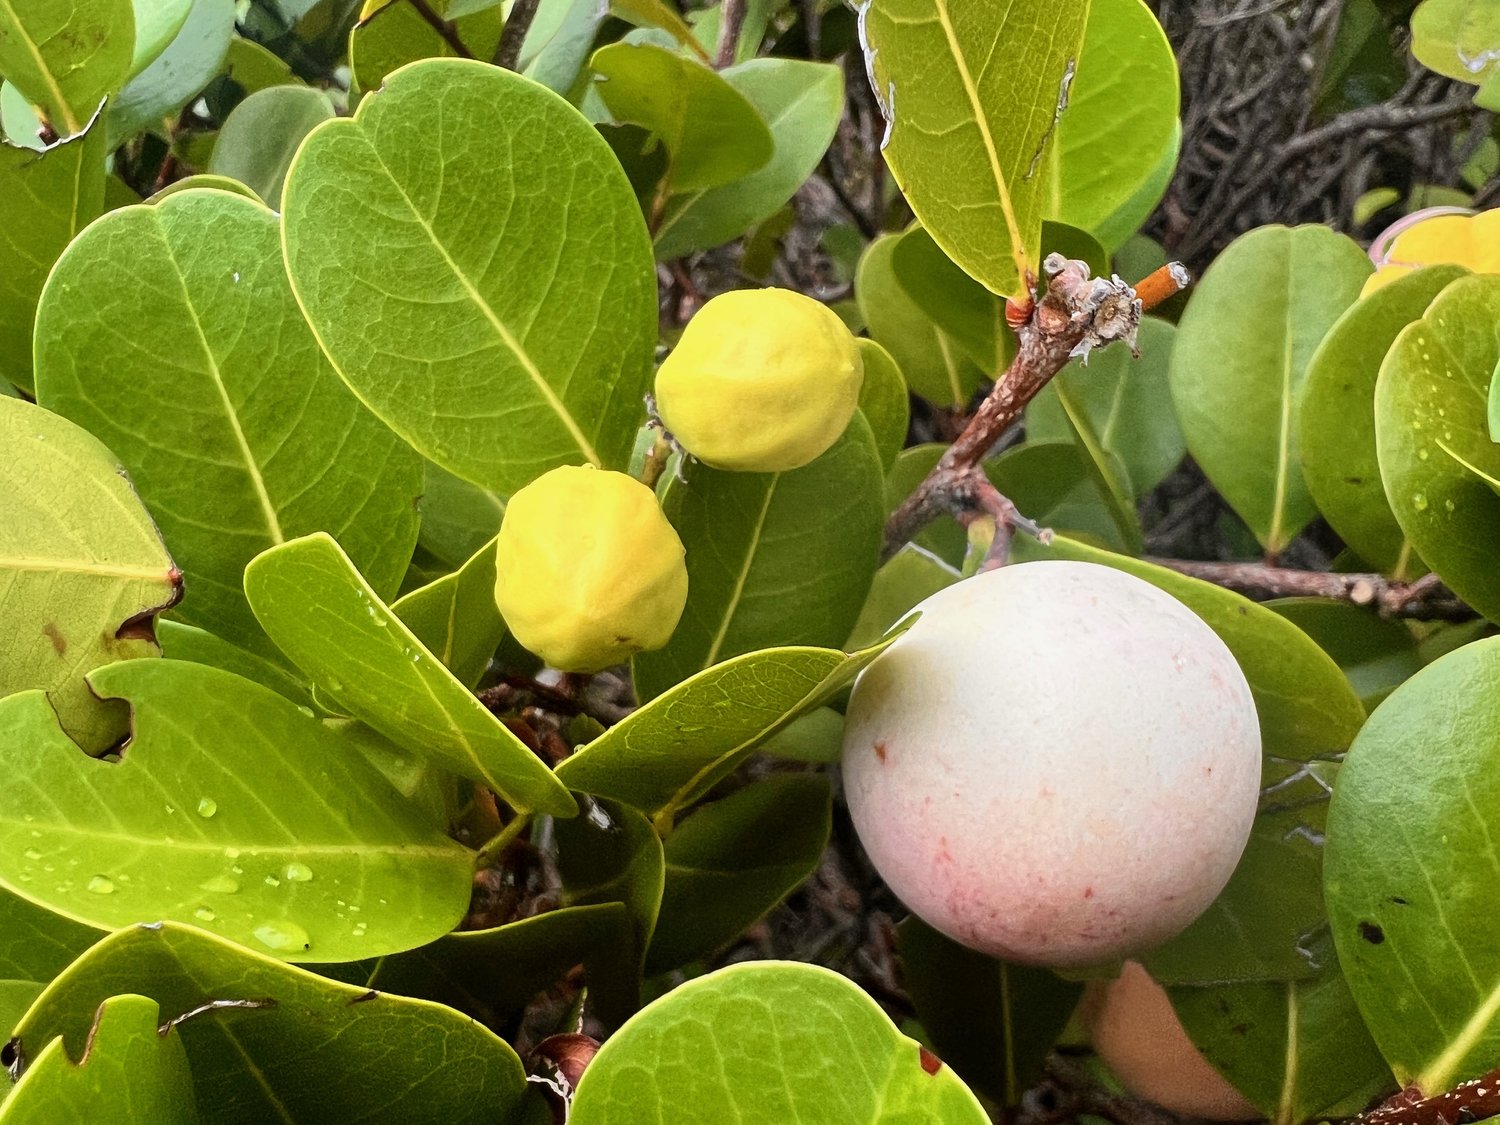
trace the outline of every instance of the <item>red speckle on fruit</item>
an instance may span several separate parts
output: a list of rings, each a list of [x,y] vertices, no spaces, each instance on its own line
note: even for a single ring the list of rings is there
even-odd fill
[[[936,1075],[941,1069],[943,1065],[941,1059],[924,1047],[919,1047],[919,1056],[922,1069],[929,1075]]]
[[[938,849],[934,857],[935,862],[942,863],[952,863],[952,857],[946,837],[940,837],[938,844]]]
[[[1213,771],[1212,767],[1205,767],[1204,772],[1205,776],[1212,776]]]
[[[887,761],[887,748],[884,740],[876,740],[873,745],[874,752],[879,761],[883,764]]]
[[[1083,893],[1083,898],[1088,899],[1092,898],[1094,893],[1092,886],[1086,887]]]

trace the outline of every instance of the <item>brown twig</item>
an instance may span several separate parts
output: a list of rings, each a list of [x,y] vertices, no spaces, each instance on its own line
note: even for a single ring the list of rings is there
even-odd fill
[[[1222,586],[1254,598],[1311,597],[1350,602],[1355,605],[1372,608],[1383,617],[1422,620],[1463,621],[1477,617],[1476,612],[1443,586],[1434,573],[1410,582],[1395,581],[1376,573],[1337,573],[1285,568],[1250,562],[1207,562],[1152,558],[1147,560],[1163,567]]]
[[[1119,280],[1092,279],[1085,263],[1053,254],[1043,263],[1050,280],[1044,297],[1029,308],[1013,302],[1006,312],[1018,335],[1018,354],[932,472],[887,520],[884,557],[889,558],[926,525],[945,512],[957,515],[979,511],[997,517],[997,537],[1017,527],[1029,530],[1025,523],[1017,522],[1014,506],[994,489],[980,466],[983,458],[1041,388],[1075,356],[1086,357],[1091,349],[1123,338],[1133,346],[1136,328],[1146,303],[1139,293],[1144,290],[1154,304],[1187,285],[1186,271],[1176,262],[1164,267],[1133,289]]]
[[[719,70],[734,64],[737,56],[739,41],[746,16],[747,5],[744,0],[723,0],[721,8],[721,28],[714,65]]]
[[[1424,1097],[1416,1087],[1411,1087],[1393,1096],[1374,1109],[1352,1120],[1351,1125],[1454,1125],[1458,1122],[1475,1122],[1500,1116],[1500,1067],[1478,1078],[1462,1083],[1451,1090],[1431,1097]]]
[[[525,40],[539,7],[540,0],[516,0],[505,22],[502,34],[492,59],[494,65],[516,71]]]
[[[473,54],[459,36],[454,24],[446,20],[435,11],[426,0],[407,0],[413,9],[432,27],[448,46],[460,58],[473,59]],[[369,18],[373,19],[386,9],[382,8]]]

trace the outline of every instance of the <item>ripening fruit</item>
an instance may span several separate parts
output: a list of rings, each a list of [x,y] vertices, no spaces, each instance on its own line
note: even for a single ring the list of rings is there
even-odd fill
[[[816,459],[843,434],[856,408],[864,372],[856,340],[834,312],[813,298],[782,288],[727,292],[712,299],[698,311],[657,373],[654,392],[662,422],[687,452],[710,466],[735,471],[772,472],[794,470]]]
[[[1010,961],[1058,967],[1103,963],[1153,948],[1181,931],[1211,904],[1238,863],[1256,812],[1261,762],[1257,717],[1246,679],[1220,637],[1180,602],[1139,578],[1098,564],[1043,560],[1004,567],[949,586],[920,603],[921,618],[860,674],[847,709],[842,772],[856,830],[874,865],[897,896],[928,924],[972,948]]]
[[[1400,277],[1429,265],[1450,264],[1462,266],[1476,273],[1500,273],[1500,208],[1476,214],[1452,207],[1435,207],[1416,212],[1397,221],[1375,238],[1369,251],[1377,269],[1365,282],[1360,296],[1366,296]]]
[[[1096,1053],[1120,1082],[1134,1094],[1183,1117],[1222,1121],[1255,1121],[1263,1116],[1257,1107],[1224,1078],[1197,1050],[1177,1017],[1166,991],[1137,962],[1126,962],[1116,980],[1090,982],[1079,1010],[1080,1020],[1091,1039]]]
[[[510,497],[497,540],[495,596],[499,610],[518,643],[563,671],[592,672],[619,662],[637,652],[662,647],[672,635],[686,603],[688,580],[681,540],[662,512],[653,490],[626,474],[587,466],[554,468]]]

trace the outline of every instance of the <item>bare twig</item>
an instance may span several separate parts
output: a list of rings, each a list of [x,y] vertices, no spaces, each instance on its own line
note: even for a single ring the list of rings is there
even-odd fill
[[[1500,1067],[1480,1077],[1463,1083],[1451,1090],[1431,1097],[1423,1097],[1419,1089],[1411,1087],[1393,1096],[1374,1109],[1354,1119],[1350,1125],[1450,1125],[1455,1122],[1472,1122],[1500,1116]]]
[[[1018,347],[1016,357],[935,468],[886,522],[885,557],[889,558],[914,535],[944,512],[956,515],[981,511],[997,518],[997,537],[1017,527],[1030,530],[1009,502],[995,490],[980,466],[982,460],[1041,388],[1075,356],[1087,356],[1091,348],[1124,338],[1133,348],[1135,332],[1145,302],[1139,292],[1144,291],[1154,304],[1187,284],[1187,272],[1174,262],[1143,281],[1138,291],[1118,280],[1091,279],[1086,264],[1053,254],[1044,265],[1050,279],[1045,296],[1030,309],[1013,304],[1007,312],[1017,317]]]
[[[1339,573],[1283,568],[1251,562],[1206,562],[1153,558],[1147,560],[1163,567],[1257,598],[1312,597],[1349,602],[1355,605],[1372,608],[1383,617],[1451,621],[1469,620],[1477,616],[1474,610],[1461,601],[1432,574],[1410,582],[1395,581],[1375,573]]]
[[[492,60],[494,65],[515,71],[527,35],[539,7],[540,0],[516,0],[505,22],[503,31]]]
[[[746,16],[747,5],[745,0],[723,0],[721,8],[721,27],[715,62],[716,68],[722,69],[733,64],[736,59],[739,41]]]

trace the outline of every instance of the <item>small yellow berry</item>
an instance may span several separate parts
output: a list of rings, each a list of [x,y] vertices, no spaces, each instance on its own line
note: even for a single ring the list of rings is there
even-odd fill
[[[683,546],[651,489],[626,474],[586,466],[556,468],[516,492],[509,501],[497,540],[495,597],[499,610],[517,641],[554,667],[571,672],[592,672],[622,661],[637,652],[661,647],[670,639],[685,606],[688,583]]]

